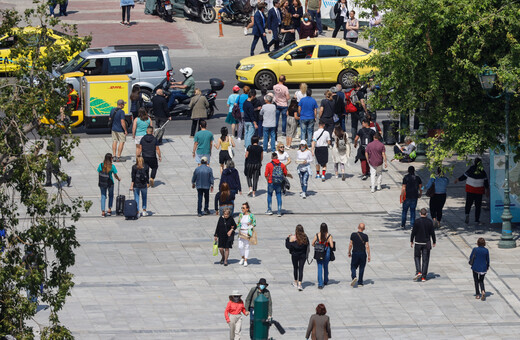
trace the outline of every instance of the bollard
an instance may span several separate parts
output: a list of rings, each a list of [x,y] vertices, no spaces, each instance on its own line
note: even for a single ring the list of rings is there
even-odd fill
[[[268,338],[269,324],[267,323],[268,311],[268,304],[269,300],[262,294],[259,294],[257,298],[255,299],[254,304],[254,327],[253,340],[267,340]]]
[[[224,37],[223,32],[222,22],[221,17],[220,11],[219,10],[218,17],[219,33],[219,37]]]

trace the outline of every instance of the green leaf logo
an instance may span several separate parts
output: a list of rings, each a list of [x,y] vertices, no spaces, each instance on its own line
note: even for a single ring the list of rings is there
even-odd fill
[[[110,113],[113,107],[108,103],[104,100],[99,98],[91,97],[90,100],[90,109],[89,114],[92,115],[110,115]]]

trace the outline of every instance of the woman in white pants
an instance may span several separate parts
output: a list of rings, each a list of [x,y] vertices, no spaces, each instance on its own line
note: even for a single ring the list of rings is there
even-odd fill
[[[252,234],[253,229],[256,225],[256,220],[254,216],[250,211],[249,203],[245,202],[242,206],[238,219],[237,227],[239,231],[239,237],[238,246],[240,251],[241,257],[239,264],[247,267],[248,263],[247,260],[249,256],[249,250],[250,244],[249,240]]]

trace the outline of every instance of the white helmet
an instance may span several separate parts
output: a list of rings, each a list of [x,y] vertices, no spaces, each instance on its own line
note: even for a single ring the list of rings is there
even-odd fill
[[[193,73],[193,72],[192,68],[188,67],[180,69],[180,71],[186,78],[192,75]]]

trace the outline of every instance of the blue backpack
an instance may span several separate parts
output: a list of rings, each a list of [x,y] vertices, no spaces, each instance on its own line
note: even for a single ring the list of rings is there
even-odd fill
[[[284,177],[284,175],[283,170],[281,166],[281,163],[277,164],[273,163],[275,162],[270,162],[273,164],[272,179],[272,183],[275,184],[279,184],[283,183],[285,175]]]

